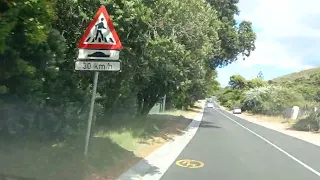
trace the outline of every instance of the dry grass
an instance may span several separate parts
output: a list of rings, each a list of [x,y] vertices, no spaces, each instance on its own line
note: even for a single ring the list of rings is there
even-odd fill
[[[263,121],[275,123],[283,123],[288,121],[289,120],[282,118],[284,117],[278,116],[269,116],[256,114],[252,114],[247,112],[243,112],[242,115],[245,116],[253,118],[256,118],[258,122],[259,121]]]
[[[236,115],[243,118],[251,122],[256,123],[269,128],[274,129],[289,129],[292,125],[293,121],[291,120],[285,119],[282,117],[278,116],[270,116],[253,114],[246,112],[244,112],[240,115]]]

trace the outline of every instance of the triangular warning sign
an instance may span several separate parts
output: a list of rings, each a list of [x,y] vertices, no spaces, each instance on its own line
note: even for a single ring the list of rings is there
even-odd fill
[[[99,9],[91,23],[89,25],[81,39],[78,45],[78,48],[85,49],[94,49],[115,50],[120,50],[122,49],[122,45],[108,13],[104,5],[102,5]]]

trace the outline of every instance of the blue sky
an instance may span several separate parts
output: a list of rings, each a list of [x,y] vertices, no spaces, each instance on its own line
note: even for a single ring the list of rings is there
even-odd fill
[[[257,34],[256,49],[249,58],[244,61],[241,58],[236,62],[223,68],[218,69],[218,80],[222,86],[227,85],[230,75],[239,74],[248,79],[255,78],[261,70],[266,80],[272,79],[279,76],[315,67],[320,66],[320,0],[254,0],[240,0],[238,6],[241,12],[237,19],[242,20],[248,20],[252,22],[254,30]]]

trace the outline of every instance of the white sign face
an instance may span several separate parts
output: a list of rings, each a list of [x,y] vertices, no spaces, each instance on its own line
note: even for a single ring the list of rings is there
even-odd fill
[[[84,49],[79,49],[78,59],[83,60],[88,59],[105,60],[119,60],[119,51],[117,50],[102,50]]]
[[[96,24],[95,25],[90,31],[89,35],[86,38],[84,44],[116,44],[116,42],[108,26],[108,24],[105,17],[103,13],[100,13],[99,17]]]
[[[119,61],[99,61],[76,61],[75,66],[75,70],[90,71],[120,71],[121,69],[121,62]]]

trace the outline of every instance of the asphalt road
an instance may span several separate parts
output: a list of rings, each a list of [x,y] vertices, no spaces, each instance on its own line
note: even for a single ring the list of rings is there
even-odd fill
[[[179,156],[175,161],[190,159],[202,162],[203,166],[199,168],[192,168],[180,167],[174,162],[160,180],[257,180],[320,180],[320,147],[314,145],[306,142],[263,127],[249,122],[218,109],[206,108],[203,117],[202,122],[196,134]],[[185,162],[181,165],[187,165]]]

